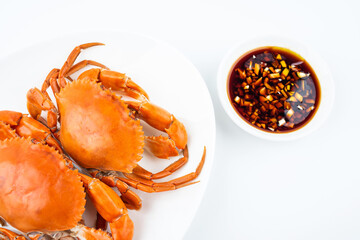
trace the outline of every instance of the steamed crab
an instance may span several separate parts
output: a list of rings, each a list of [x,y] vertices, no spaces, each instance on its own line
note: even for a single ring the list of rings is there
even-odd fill
[[[83,174],[74,169],[70,161],[64,156],[48,128],[44,126],[37,121],[18,112],[6,111],[0,111],[0,215],[11,225],[21,231],[27,233],[35,231],[46,232],[55,232],[69,230],[76,239],[131,239],[133,234],[133,223],[128,214],[126,206],[114,190],[99,180]],[[112,236],[101,230],[92,229],[78,224],[85,209],[85,189],[100,215],[109,222]],[[0,229],[0,240],[4,236],[12,240],[25,238],[5,229]],[[43,234],[35,234],[30,238],[37,239]]]
[[[188,161],[187,140],[187,135],[184,125],[173,115],[164,109],[150,102],[148,95],[141,87],[124,74],[109,70],[106,66],[91,60],[85,60],[73,65],[81,50],[98,45],[102,43],[87,43],[74,48],[61,69],[53,69],[48,75],[43,84],[41,89],[33,88],[27,94],[29,112],[31,116],[49,127],[60,142],[65,151],[81,166],[90,170],[93,176],[98,178],[110,186],[118,188],[127,207],[137,209],[141,208],[141,199],[135,194],[131,193],[129,197],[128,185],[142,191],[153,192],[174,190],[194,183],[192,182],[200,173],[205,160],[205,147],[202,159],[194,172],[170,181],[157,183],[153,181],[170,175],[181,167]],[[177,155],[182,152],[184,156],[163,170],[154,174],[141,167],[138,163],[141,159],[145,147],[157,157],[166,158]],[[154,128],[163,132],[168,136],[145,136],[140,123],[140,118]],[[88,65],[93,65],[97,67],[82,72],[77,79],[73,80],[70,76]],[[46,91],[50,86],[56,99],[57,109]],[[127,95],[127,100],[122,97]]]

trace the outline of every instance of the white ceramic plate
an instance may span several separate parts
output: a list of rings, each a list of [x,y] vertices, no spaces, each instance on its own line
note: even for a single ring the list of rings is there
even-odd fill
[[[188,131],[189,161],[181,170],[171,176],[171,178],[186,174],[195,170],[202,154],[203,146],[207,147],[207,153],[206,162],[199,178],[200,183],[174,191],[150,194],[135,190],[143,200],[143,208],[139,211],[130,210],[130,215],[135,225],[134,239],[182,239],[193,218],[200,203],[208,180],[213,160],[215,141],[215,121],[212,103],[208,90],[201,76],[195,67],[178,51],[166,44],[150,38],[136,34],[116,32],[96,32],[72,35],[39,44],[22,50],[1,60],[0,61],[0,92],[1,110],[14,110],[26,113],[26,91],[35,86],[40,87],[45,77],[52,68],[61,66],[72,49],[79,44],[96,41],[105,43],[105,46],[94,47],[85,51],[80,55],[79,60],[86,59],[92,59],[105,64],[113,70],[124,72],[145,89],[149,95],[152,102],[165,108],[183,122]],[[143,166],[152,171],[159,171],[175,160],[161,160],[144,153],[144,159],[140,161]],[[85,218],[87,225],[94,225],[94,220],[90,217],[95,211],[90,211]]]

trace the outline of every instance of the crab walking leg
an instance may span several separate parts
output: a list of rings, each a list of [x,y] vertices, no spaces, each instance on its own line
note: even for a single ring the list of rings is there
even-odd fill
[[[196,169],[196,171],[175,179],[167,182],[163,182],[157,183],[147,179],[142,178],[137,175],[133,174],[124,173],[125,178],[118,178],[133,187],[142,191],[151,193],[154,192],[168,191],[173,190],[187,186],[198,182],[190,182],[197,178],[200,174],[203,167],[205,161],[206,151],[206,147],[204,147],[204,151],[201,160]]]
[[[88,78],[89,77],[97,81],[101,82],[104,86],[113,90],[122,90],[131,89],[148,99],[148,94],[138,85],[129,78],[125,74],[109,70],[106,66],[102,64],[95,61],[89,60],[84,60],[74,65],[73,65],[81,51],[82,50],[94,46],[105,45],[101,43],[87,43],[75,47],[68,57],[67,61],[64,64],[59,73],[59,83],[61,87],[64,87],[66,84],[65,78],[74,73],[82,69],[88,65],[92,65],[100,67],[102,69],[91,69],[84,72],[80,75],[78,79]]]
[[[186,146],[183,152],[184,156],[171,164],[167,167],[161,171],[157,173],[152,173],[143,168],[139,165],[138,165],[134,168],[132,173],[144,179],[152,180],[156,179],[160,179],[168,176],[172,174],[183,166],[188,162],[188,150],[187,146]]]
[[[125,101],[131,109],[135,110],[137,114],[141,119],[145,121],[151,126],[158,130],[165,132],[169,135],[170,139],[174,141],[177,148],[184,149],[187,143],[187,134],[184,125],[174,117],[174,116],[164,109],[148,101],[138,102],[140,101]]]
[[[125,204],[128,209],[133,209],[137,210],[141,209],[142,205],[142,201],[140,197],[130,189],[128,185],[124,182],[120,180],[119,180],[117,176],[111,175],[102,176],[100,171],[93,171],[89,173],[94,177],[98,178],[99,179],[107,185],[111,187],[116,187],[119,191],[121,194],[121,198]]]
[[[51,70],[47,76],[44,82],[43,83],[41,90],[42,93],[46,93],[46,90],[51,86],[51,82],[54,78],[56,80],[59,74],[60,69],[55,68]],[[47,96],[49,97],[48,94]]]
[[[19,136],[24,137],[29,137],[33,139],[33,141],[46,144],[53,147],[61,153],[62,153],[62,149],[56,140],[52,136],[51,131],[45,126],[41,123],[32,118],[29,117],[18,112],[11,111],[7,111],[3,110],[4,111],[0,111],[0,122],[2,122],[2,125],[6,124],[8,125],[8,129],[12,129],[14,131],[6,131],[6,127],[4,126],[1,127],[1,132],[4,133],[4,136],[13,136],[14,132]]]
[[[99,213],[104,219],[110,223],[110,227],[112,234],[114,240],[132,239],[134,227],[133,223],[128,214],[126,207],[120,198],[115,191],[105,184],[99,180],[80,173],[79,174],[92,202]]]
[[[26,240],[26,237],[23,236],[15,233],[9,230],[4,228],[0,228],[0,239],[3,239],[2,237],[3,236],[7,237],[8,238],[4,238],[4,239],[15,240]]]
[[[109,70],[109,68],[102,64],[92,60],[85,60],[81,61],[71,67],[68,72],[64,73],[64,77],[68,77],[74,73],[80,70],[89,65],[96,66],[105,69]]]
[[[92,43],[88,43],[80,45],[74,48],[68,57],[64,64],[60,70],[59,75],[59,84],[61,87],[65,87],[66,84],[65,75],[70,69],[73,65],[79,54],[80,54],[81,50],[87,49],[87,48],[95,46],[104,45],[103,43],[94,42]]]

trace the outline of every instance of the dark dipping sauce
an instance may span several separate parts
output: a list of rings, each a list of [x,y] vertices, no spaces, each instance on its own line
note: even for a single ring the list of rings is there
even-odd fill
[[[302,127],[312,119],[316,112],[320,103],[320,84],[314,71],[308,63],[302,57],[291,50],[279,47],[274,47],[269,46],[255,49],[246,53],[237,60],[228,76],[228,96],[234,108],[242,118],[255,127],[267,132],[283,133],[293,131]]]

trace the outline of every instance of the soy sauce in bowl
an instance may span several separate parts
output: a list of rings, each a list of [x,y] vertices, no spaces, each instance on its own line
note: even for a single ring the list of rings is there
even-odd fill
[[[268,46],[255,49],[248,52],[243,55],[236,61],[231,70],[228,77],[228,97],[233,107],[242,119],[257,128],[267,132],[278,133],[284,133],[297,130],[304,126],[312,119],[316,112],[320,103],[321,93],[319,81],[313,69],[304,58],[292,51],[285,48]]]

